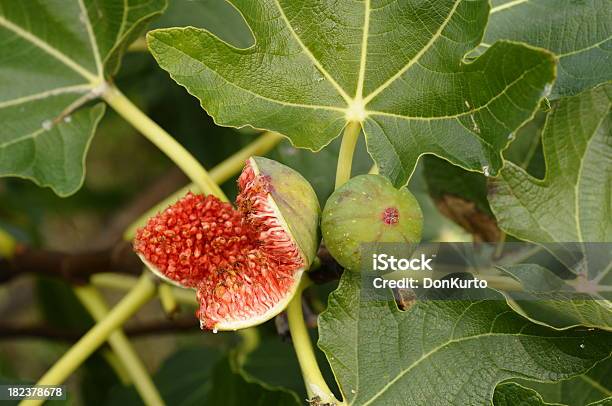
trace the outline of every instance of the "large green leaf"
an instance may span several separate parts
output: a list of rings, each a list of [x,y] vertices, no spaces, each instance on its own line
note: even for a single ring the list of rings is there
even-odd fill
[[[610,204],[612,192],[612,84],[606,84],[572,97],[560,100],[549,114],[542,137],[543,149],[546,162],[546,175],[544,179],[536,179],[514,164],[507,163],[499,178],[493,181],[489,193],[489,200],[500,227],[509,234],[524,240],[539,242],[612,242],[612,208]]]
[[[559,60],[558,69],[558,78],[552,92],[551,97],[556,97],[575,94],[595,85],[612,79],[612,2],[608,0],[589,0],[585,1],[565,0],[494,0],[484,40],[485,44],[491,44],[500,39],[509,39],[523,42],[550,50],[556,54]]]
[[[547,119],[542,137],[543,151],[546,163],[546,174],[543,180],[535,178],[511,162],[502,170],[499,178],[492,181],[489,193],[489,200],[500,227],[508,233],[521,239],[537,242],[612,242],[612,208],[610,204],[612,193],[612,129],[611,125],[612,85],[606,84],[572,97],[560,99],[554,106]],[[610,302],[601,300],[595,301],[591,299],[610,298],[603,294],[610,286],[610,266],[589,266],[587,278],[571,280],[572,286],[546,270],[528,265],[506,270],[523,283],[526,292],[509,294],[512,300],[529,295],[528,301],[512,302],[512,306],[529,317],[557,328],[565,328],[579,324],[610,329]],[[576,289],[584,293],[585,299],[573,296],[575,300],[559,297]],[[553,287],[556,293],[552,295],[548,293]]]
[[[440,211],[472,234],[477,240],[492,241],[497,241],[501,236],[487,199],[487,177],[482,174],[465,170],[452,164],[445,160],[434,156],[427,156],[423,161],[424,177],[427,183],[428,191]],[[541,151],[540,135],[545,116],[544,112],[539,112],[534,118],[515,132],[514,140],[503,152],[504,159],[515,163],[532,174],[538,174],[543,173],[543,159]]]
[[[553,82],[555,74],[554,58],[548,52],[512,42],[498,42],[473,63],[463,63],[463,56],[480,43],[489,13],[489,1],[445,0],[409,1],[394,3],[366,0],[357,5],[353,1],[231,0],[242,14],[257,40],[251,48],[239,49],[227,44],[207,31],[191,27],[156,30],[148,34],[149,48],[162,68],[197,98],[218,124],[239,127],[247,125],[277,131],[289,137],[295,146],[318,150],[337,137],[349,121],[360,121],[367,140],[368,149],[381,171],[397,185],[407,182],[420,155],[430,153],[442,156],[463,167],[496,174],[502,163],[499,152],[508,142],[512,132],[528,119]]]
[[[19,105],[2,107],[0,101],[0,118],[5,126],[0,134],[0,176],[13,176],[31,179],[41,186],[50,186],[58,195],[65,196],[77,190],[83,184],[85,168],[85,157],[98,123],[104,114],[105,106],[101,104],[80,110],[67,119],[53,124],[49,117],[58,117],[66,106],[67,96],[61,95],[47,98],[43,101],[32,101]]]
[[[384,299],[361,286],[361,275],[353,273],[344,273],[338,289],[330,297],[328,309],[320,317],[320,346],[327,355],[345,398],[352,405],[384,404],[403,405],[481,405],[490,403],[496,383],[514,377],[551,381],[564,379],[583,373],[601,360],[609,357],[612,349],[612,334],[601,331],[575,330],[559,331],[534,324],[512,311],[503,300],[448,301],[444,300],[419,301],[407,311],[398,310],[391,291],[387,292]]]
[[[58,195],[65,196],[75,192],[81,186],[84,176],[84,159],[89,144],[104,110],[98,106],[84,108],[73,114],[75,109],[100,95],[105,86],[105,79],[117,71],[120,59],[130,41],[143,30],[145,23],[165,8],[165,0],[26,0],[22,1],[0,0],[0,42],[2,49],[0,62],[0,176],[17,176],[30,179],[42,186],[50,186]]]

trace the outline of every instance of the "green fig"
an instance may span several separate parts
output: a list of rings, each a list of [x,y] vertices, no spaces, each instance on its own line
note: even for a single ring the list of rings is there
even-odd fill
[[[396,189],[387,178],[379,175],[363,175],[353,178],[333,193],[328,200],[323,211],[321,227],[324,242],[331,255],[344,267],[352,271],[358,271],[361,263],[361,245],[365,243],[416,243],[420,241],[423,221],[421,209],[416,199],[405,187]]]

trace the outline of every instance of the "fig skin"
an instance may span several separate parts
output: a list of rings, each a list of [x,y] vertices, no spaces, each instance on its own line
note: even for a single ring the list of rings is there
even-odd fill
[[[268,178],[271,186],[269,194],[280,214],[279,218],[285,222],[286,229],[291,235],[298,246],[304,259],[306,270],[310,267],[316,255],[320,240],[318,228],[321,211],[316,194],[309,182],[298,172],[291,168],[278,162],[264,157],[255,156],[250,158],[250,163],[256,174]]]
[[[370,174],[354,177],[334,192],[328,200],[322,214],[321,228],[324,242],[327,248],[334,258],[346,269],[353,271],[359,271],[361,262],[360,253],[362,243],[418,243],[421,238],[423,219],[420,207],[415,197],[404,187],[396,189],[386,177]]]

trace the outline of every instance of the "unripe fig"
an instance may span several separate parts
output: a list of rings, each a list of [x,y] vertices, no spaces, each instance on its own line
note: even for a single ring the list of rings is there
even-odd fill
[[[238,180],[239,195],[236,200],[237,209],[213,196],[189,194],[151,219],[137,233],[134,244],[135,250],[148,267],[159,276],[180,286],[196,289],[200,307],[197,314],[203,328],[215,330],[234,330],[259,324],[275,316],[284,309],[295,293],[302,273],[311,266],[318,244],[317,228],[320,212],[317,196],[309,183],[296,171],[277,162],[262,157],[251,157]]]
[[[323,211],[321,226],[324,243],[331,254],[341,265],[350,270],[358,271],[360,266],[360,249],[362,243],[416,243],[420,241],[422,229],[422,213],[415,197],[405,188],[396,189],[387,178],[379,175],[362,175],[353,178],[333,193],[328,200]]]

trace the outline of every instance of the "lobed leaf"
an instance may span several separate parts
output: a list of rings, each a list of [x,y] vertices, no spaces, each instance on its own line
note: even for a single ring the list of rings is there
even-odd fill
[[[369,151],[382,173],[398,185],[406,184],[420,155],[428,153],[438,155],[468,169],[496,174],[502,163],[500,152],[507,144],[513,131],[531,117],[540,100],[549,90],[555,76],[554,57],[546,51],[511,42],[498,42],[472,63],[463,62],[464,55],[480,43],[489,13],[488,1],[438,0],[396,2],[362,1],[358,7],[351,1],[320,1],[268,0],[254,3],[246,0],[231,0],[232,4],[242,13],[255,38],[255,45],[244,49],[233,47],[205,30],[190,27],[155,30],[148,34],[149,47],[160,66],[200,101],[203,107],[220,125],[240,127],[247,125],[279,132],[289,137],[295,146],[318,150],[336,138],[349,121],[360,121]]]
[[[0,0],[0,42],[3,48],[0,61],[0,176],[16,176],[30,179],[42,186],[48,186],[61,196],[72,194],[81,186],[84,178],[84,158],[98,123],[105,111],[101,106],[86,107],[73,114],[76,109],[99,96],[104,91],[106,78],[117,71],[121,57],[129,43],[142,32],[145,24],[164,9],[166,0],[54,0],[26,1]]]
[[[612,313],[610,302],[602,299],[611,297],[604,286],[600,285],[601,281],[593,284],[591,292],[580,292],[575,284],[576,279],[570,281],[559,278],[556,274],[538,265],[532,264],[521,264],[512,266],[500,267],[505,273],[521,283],[523,289],[519,292],[501,292],[508,298],[508,303],[515,311],[536,322],[560,329],[582,326],[607,330],[612,330]]]
[[[492,181],[489,193],[489,202],[501,228],[508,233],[523,240],[543,243],[550,242],[601,242],[612,241],[612,208],[610,204],[612,193],[612,84],[604,84],[592,90],[559,101],[548,116],[542,137],[543,151],[546,163],[546,175],[544,179],[536,179],[515,164],[508,162],[498,178]]]
[[[484,47],[500,39],[508,39],[523,42],[549,50],[557,55],[558,61],[558,77],[550,97],[555,98],[572,95],[612,79],[612,2],[608,0],[590,0],[586,1],[564,0],[540,0],[536,1],[518,0],[495,0],[492,9],[484,40]]]
[[[328,309],[320,316],[320,346],[327,356],[348,405],[367,405],[382,404],[405,405],[490,404],[496,385],[500,382],[515,377],[545,381],[556,381],[584,373],[600,361],[610,357],[612,342],[610,333],[601,331],[575,330],[558,331],[534,324],[512,311],[500,295],[500,301],[482,300],[449,301],[439,300],[419,301],[407,311],[399,311],[390,290],[384,299],[368,297],[367,289],[361,289],[361,275],[345,272],[337,290],[330,296]]]

